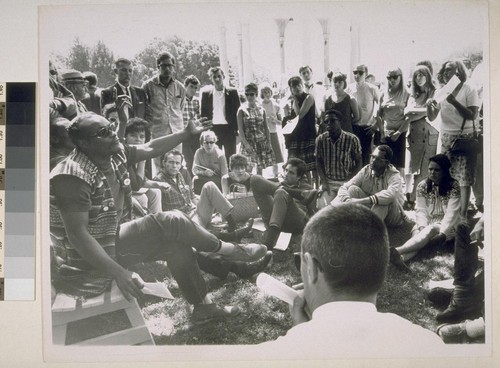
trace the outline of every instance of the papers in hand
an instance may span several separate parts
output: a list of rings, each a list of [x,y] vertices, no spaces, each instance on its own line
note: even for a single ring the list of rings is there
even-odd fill
[[[285,134],[291,134],[296,127],[299,119],[298,120],[298,116],[290,120],[289,120],[285,126],[284,128],[283,126],[282,133]]]
[[[151,295],[167,299],[174,299],[174,298],[167,287],[163,283],[159,282],[144,282],[144,287],[140,290],[145,294]]]
[[[435,96],[434,94],[434,99],[437,103],[441,103],[443,101],[448,97],[461,82],[459,78],[455,75],[448,81],[448,83],[440,89],[436,91]]]
[[[289,304],[289,305],[293,305],[293,301],[298,294],[298,292],[280,281],[269,275],[265,273],[260,273],[256,279],[256,283],[260,290],[269,295],[276,297],[281,300]]]

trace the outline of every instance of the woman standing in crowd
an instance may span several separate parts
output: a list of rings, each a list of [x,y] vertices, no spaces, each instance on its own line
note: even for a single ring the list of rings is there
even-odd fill
[[[271,146],[275,156],[275,162],[273,165],[273,173],[274,177],[278,177],[278,167],[277,163],[284,162],[284,159],[282,154],[281,145],[278,135],[278,131],[281,130],[281,116],[279,112],[279,107],[277,103],[272,99],[273,92],[269,84],[265,83],[260,86],[260,96],[262,100],[262,105],[265,111],[266,116],[266,120],[269,132],[270,132]]]
[[[418,183],[428,175],[428,167],[427,163],[430,157],[436,154],[439,131],[431,125],[427,119],[427,115],[426,102],[433,97],[435,91],[435,87],[432,81],[432,75],[428,67],[421,65],[416,67],[412,75],[411,92],[405,112],[405,116],[409,124],[408,144],[409,158],[407,162],[405,174],[407,209],[413,210],[415,206],[416,192],[416,187]]]
[[[437,76],[438,81],[442,84],[447,84],[450,80],[455,75],[459,78],[460,82],[456,88],[450,93],[446,99],[438,103],[434,100],[429,100],[427,105],[428,109],[428,116],[431,121],[438,120],[441,137],[441,152],[447,154],[451,162],[451,175],[460,183],[461,203],[461,208],[460,213],[464,218],[467,212],[471,191],[471,187],[474,182],[474,174],[476,159],[476,154],[467,155],[454,153],[451,150],[453,144],[460,135],[467,138],[472,138],[474,129],[474,121],[477,117],[480,103],[477,92],[473,87],[466,83],[467,77],[465,66],[460,60],[449,60],[444,62]]]
[[[315,104],[312,96],[304,92],[304,86],[301,78],[296,75],[287,81],[291,91],[291,115],[284,120],[292,119],[298,116],[298,122],[295,128],[289,135],[286,141],[288,152],[288,158],[294,157],[303,160],[306,164],[307,171],[312,171],[314,177],[315,167],[315,140],[316,136],[315,119]]]
[[[270,134],[266,120],[266,115],[264,109],[257,104],[258,87],[255,83],[251,83],[245,86],[245,94],[247,102],[241,105],[237,113],[238,131],[239,129],[241,144],[240,152],[247,157],[250,163],[257,165],[257,174],[261,175],[264,168],[275,164],[275,160],[273,151],[271,147],[271,141]]]
[[[406,268],[403,262],[411,258],[416,254],[418,250],[428,245],[431,241],[437,245],[451,239],[454,234],[454,228],[460,220],[459,212],[460,208],[460,188],[458,182],[451,177],[450,172],[451,163],[447,156],[443,154],[439,154],[430,158],[428,165],[429,177],[418,184],[417,189],[416,214],[416,224],[412,232],[412,237],[405,243],[401,246],[396,248],[391,248],[390,258],[392,263],[401,268]]]
[[[408,102],[409,94],[406,89],[403,80],[402,72],[400,68],[393,68],[387,72],[387,89],[381,93],[380,106],[378,114],[380,124],[378,128],[380,132],[379,141],[375,140],[375,144],[378,145],[382,143],[387,145],[393,150],[393,157],[391,162],[403,175],[403,170],[405,166],[406,134],[408,127],[408,123],[405,119],[404,110]]]
[[[329,72],[327,76],[332,84],[333,86],[331,95],[325,98],[324,107],[324,112],[333,109],[342,113],[343,118],[341,121],[341,127],[343,131],[353,133],[352,124],[359,122],[359,108],[355,99],[345,92],[347,85],[346,81],[347,77],[345,74],[338,72],[337,73]],[[326,126],[322,123],[319,129],[318,135],[326,131]]]
[[[204,184],[210,181],[214,182],[221,191],[221,177],[228,173],[227,162],[224,153],[216,146],[217,138],[213,131],[208,130],[201,133],[200,138],[200,147],[195,153],[193,161],[193,169],[192,171],[195,176],[193,178],[193,189],[196,194],[200,194]]]

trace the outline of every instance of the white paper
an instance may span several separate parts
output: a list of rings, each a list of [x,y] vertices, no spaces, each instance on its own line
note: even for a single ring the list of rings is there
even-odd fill
[[[252,229],[254,229],[263,232],[266,230],[265,226],[263,222],[262,218],[255,218],[253,224]]]
[[[448,279],[444,280],[438,281],[431,280],[429,283],[429,289],[437,288],[438,287],[448,289],[453,289],[454,287],[453,283],[453,279]]]
[[[146,282],[141,290],[144,294],[152,295],[163,298],[170,299],[174,299],[174,298],[167,287],[163,283],[159,282]]]
[[[434,99],[437,103],[440,103],[446,99],[448,95],[452,93],[455,88],[461,83],[460,79],[455,75],[448,81],[448,83],[440,89],[435,92]]]
[[[257,278],[256,281],[257,286],[265,293],[269,295],[273,296],[289,304],[289,305],[293,305],[293,301],[298,294],[298,292],[275,278],[265,273],[260,273]]]
[[[281,251],[285,251],[288,247],[291,240],[292,234],[290,233],[285,232],[281,232],[278,238],[275,246],[273,249],[279,250]]]
[[[283,126],[282,133],[285,134],[291,134],[296,127],[298,122],[298,116],[293,119],[287,122],[287,123],[284,128]]]

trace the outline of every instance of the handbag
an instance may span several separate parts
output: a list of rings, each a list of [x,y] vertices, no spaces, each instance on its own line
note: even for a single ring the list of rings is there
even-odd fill
[[[260,216],[257,204],[253,195],[253,193],[247,191],[245,186],[237,183],[233,183],[230,187],[230,192],[228,200],[234,207],[231,213],[232,216],[236,222],[242,222],[246,221],[251,218],[256,218]]]
[[[462,136],[463,130],[465,125],[466,119],[464,118],[459,135],[457,137],[453,142],[451,146],[450,150],[452,154],[462,156],[466,156],[475,155],[479,153],[480,149],[480,145],[478,140],[477,133],[475,127],[474,120],[473,123],[473,137],[466,137]]]

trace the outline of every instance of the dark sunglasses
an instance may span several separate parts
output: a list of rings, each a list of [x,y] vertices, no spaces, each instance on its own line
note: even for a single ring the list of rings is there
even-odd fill
[[[111,124],[107,126],[100,129],[95,133],[91,135],[89,135],[89,137],[106,138],[111,136],[115,132],[114,130],[114,126]]]
[[[397,80],[399,77],[399,75],[391,75],[393,76],[388,76],[386,77],[388,81],[389,80]]]
[[[358,71],[357,70],[353,71],[353,74],[356,75],[363,75],[364,73],[364,71]]]
[[[252,97],[256,95],[256,93],[250,92],[249,93],[245,93],[245,96],[249,97],[247,96],[252,96]]]

